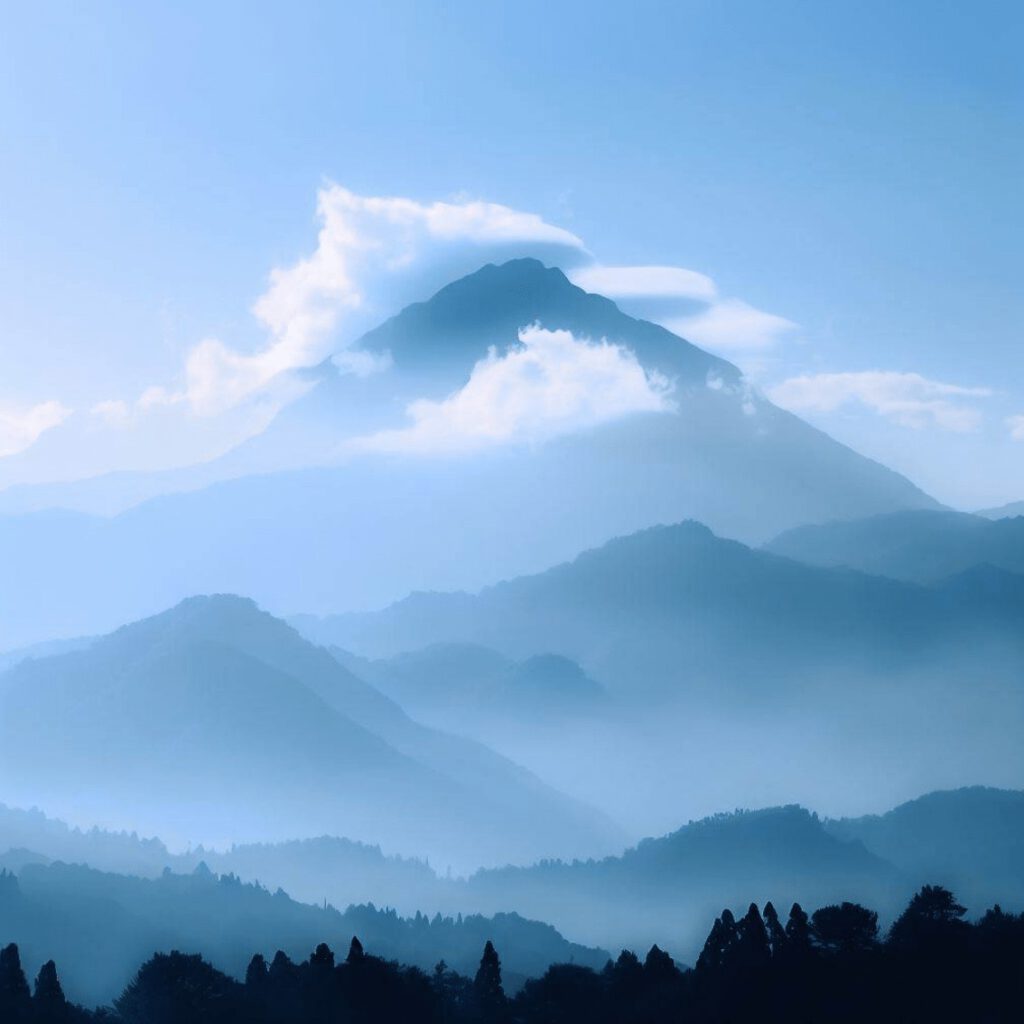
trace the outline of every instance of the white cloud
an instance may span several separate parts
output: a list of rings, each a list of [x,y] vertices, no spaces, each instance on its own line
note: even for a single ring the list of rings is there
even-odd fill
[[[675,298],[688,299],[706,303],[714,302],[717,297],[717,289],[712,279],[704,274],[684,268],[669,266],[607,266],[596,264],[575,269],[568,275],[573,282],[585,290],[602,294],[611,298]]]
[[[684,332],[699,344],[727,348],[741,330],[746,344],[763,345],[765,334],[791,327],[789,322],[730,299],[720,300],[714,282],[704,274],[681,267],[597,265],[578,236],[535,215],[498,204],[466,199],[427,203],[401,197],[366,197],[330,183],[317,193],[317,243],[306,257],[271,271],[266,290],[251,309],[264,331],[262,344],[247,348],[220,337],[204,337],[187,352],[177,380],[157,382],[131,399],[109,396],[51,437],[37,465],[8,470],[0,485],[27,479],[64,478],[127,468],[152,470],[210,460],[263,431],[281,409],[313,386],[311,375],[298,372],[330,358],[341,371],[361,376],[388,370],[387,357],[371,358],[348,347],[360,335],[411,302],[424,299],[444,285],[491,262],[531,255],[563,268],[579,284],[641,307],[639,314],[679,327],[670,317],[686,317]],[[500,414],[485,415],[479,433],[498,435],[516,416],[512,388],[527,387],[523,403],[540,402],[542,393],[555,402],[556,381],[573,392],[563,416],[553,406],[539,412],[537,426],[522,418],[516,430],[527,437],[614,414],[616,398],[605,393],[581,398],[580,388],[604,386],[595,352],[618,370],[633,367],[618,383],[635,385],[643,372],[632,357],[598,343],[571,375],[567,364],[556,370],[554,345],[533,344],[529,334],[521,349],[492,359],[492,374],[478,367],[469,393],[443,408],[446,415],[469,417],[472,397],[487,384],[505,383]],[[32,442],[34,424],[57,425],[52,405],[35,416],[0,417],[0,451],[19,450]],[[427,403],[412,412],[417,438],[440,426],[440,412]],[[652,394],[663,400],[655,381],[622,396],[626,407],[648,408]],[[549,374],[548,390],[539,392],[526,381],[513,384],[514,370],[527,371]],[[474,432],[464,425],[457,433],[465,438]]]
[[[381,432],[353,443],[355,449],[426,454],[470,451],[510,441],[535,442],[634,413],[672,411],[671,384],[662,377],[645,372],[630,349],[603,341],[579,340],[566,330],[549,331],[535,324],[519,331],[520,344],[499,355],[494,349],[474,367],[466,386],[442,401],[419,400],[406,409],[413,424],[405,429]]]
[[[132,411],[127,402],[117,399],[100,401],[91,407],[90,413],[107,425],[114,427],[121,427],[129,425],[132,419]]]
[[[620,301],[634,314],[653,320],[697,345],[730,357],[762,352],[775,346],[783,337],[796,329],[797,325],[784,317],[760,310],[737,298],[720,298],[716,283],[705,274],[685,268],[670,266],[609,266],[594,264],[569,271],[570,280],[586,290],[599,293]]]
[[[1011,437],[1015,440],[1020,441],[1024,441],[1024,414],[1015,414],[1006,418],[1006,424],[1010,431]]]
[[[780,406],[795,412],[833,412],[852,403],[862,405],[900,425],[916,429],[931,426],[951,432],[964,433],[977,430],[983,415],[975,405],[965,400],[990,397],[991,389],[954,385],[932,380],[918,374],[886,371],[866,371],[796,376],[785,381],[769,391],[769,397]]]
[[[21,408],[9,405],[0,405],[0,457],[16,454],[32,446],[44,432],[60,425],[72,412],[58,401],[52,400],[36,404],[27,408]]]
[[[774,347],[782,337],[796,329],[797,325],[786,318],[760,310],[738,299],[725,299],[694,315],[664,321],[665,326],[698,345],[725,354],[760,351]]]
[[[252,311],[268,330],[269,342],[256,353],[239,352],[214,337],[201,342],[187,355],[184,396],[197,414],[210,415],[229,409],[264,389],[284,372],[315,365],[354,338],[354,329],[343,331],[345,317],[364,328],[370,326],[366,316],[352,316],[364,311],[369,317],[383,315],[380,292],[389,291],[392,303],[403,294],[402,278],[413,277],[426,257],[444,266],[456,252],[470,250],[474,253],[462,272],[477,268],[481,259],[479,250],[523,243],[558,246],[583,252],[582,241],[568,231],[549,224],[535,214],[521,212],[499,204],[474,201],[423,204],[407,198],[361,197],[335,184],[319,191],[318,214],[321,224],[315,252],[290,267],[272,270],[269,289],[256,301]]]

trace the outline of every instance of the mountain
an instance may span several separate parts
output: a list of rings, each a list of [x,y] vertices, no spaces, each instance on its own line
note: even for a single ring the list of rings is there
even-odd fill
[[[787,910],[795,900],[810,908],[844,899],[856,900],[875,907],[896,908],[908,889],[898,870],[860,845],[830,836],[816,815],[796,806],[718,815],[692,823],[662,838],[645,840],[620,856],[582,862],[549,862],[531,867],[482,871],[463,884],[474,906],[516,906],[527,915],[544,906],[552,923],[580,937],[619,936],[612,944],[642,947],[653,940],[693,961],[706,934],[706,922],[726,908],[770,901]]]
[[[471,732],[564,791],[601,807],[637,834],[665,832],[680,820],[757,799],[763,805],[794,800],[839,814],[862,804],[865,790],[892,804],[923,788],[971,784],[1017,786],[1024,770],[1019,734],[1024,728],[1024,632],[1024,594],[974,577],[927,587],[839,568],[817,568],[718,537],[701,524],[688,522],[621,537],[550,570],[485,588],[478,593],[418,593],[377,613],[353,614],[300,622],[318,642],[400,665],[400,653],[475,644],[516,662],[544,652],[570,659],[607,689],[606,710],[581,726],[528,731],[507,726]],[[431,686],[444,693],[448,674],[442,661]]]
[[[478,915],[404,919],[392,912],[369,905],[351,906],[342,913],[330,906],[316,907],[295,902],[280,890],[274,893],[229,874],[218,876],[202,864],[190,876],[167,872],[156,879],[133,878],[60,863],[25,865],[16,877],[0,874],[0,942],[17,942],[31,977],[45,960],[56,958],[69,998],[93,1005],[111,1000],[130,980],[140,962],[154,953],[182,949],[199,952],[218,967],[240,979],[253,952],[261,951],[269,961],[279,948],[294,960],[305,959],[317,944],[324,942],[343,953],[356,934],[369,952],[431,970],[440,958],[461,972],[473,975],[485,942],[492,939],[501,951],[508,984],[514,991],[527,976],[539,976],[552,963],[572,960],[598,969],[608,960],[608,952],[569,942],[548,925],[503,912],[487,919]]]
[[[0,652],[0,673],[27,659],[46,657],[88,647],[92,643],[93,637],[82,637],[45,641],[4,652]]]
[[[417,593],[379,612],[295,620],[319,642],[336,644],[367,656],[387,658],[439,644],[441,653],[469,644],[487,647],[511,659],[550,651],[574,660],[614,688],[673,689],[685,678],[690,686],[702,674],[720,691],[737,669],[780,664],[791,668],[841,664],[882,670],[918,662],[947,648],[978,625],[970,607],[951,607],[949,596],[936,590],[845,569],[818,568],[719,537],[701,523],[687,522],[649,529],[614,540],[547,571],[486,587],[478,593]],[[392,665],[425,656],[406,654]]]
[[[1024,573],[1024,518],[1006,518],[995,521],[971,514],[946,511],[914,510],[851,520],[804,526],[785,532],[765,546],[769,551],[816,566],[844,566],[897,579],[920,582],[936,582],[978,566],[986,564],[1015,573]]]
[[[952,791],[934,792],[903,804],[884,814],[826,822],[829,833],[845,840],[857,840],[874,853],[899,867],[906,875],[948,887],[974,910],[997,903],[1014,910],[1024,909],[1024,792],[981,787],[971,787]]]
[[[602,686],[587,675],[577,662],[558,654],[538,654],[517,662],[479,644],[439,643],[418,651],[406,652],[389,659],[372,660],[359,657],[335,647],[330,650],[338,660],[392,698],[417,718],[434,724],[444,721],[462,731],[496,718],[506,725],[516,720],[529,729],[544,724],[562,727],[567,720],[585,718],[602,711],[607,693]],[[318,622],[297,616],[296,625],[304,624],[315,634]]]
[[[980,510],[976,514],[985,518],[996,520],[1000,519],[1024,516],[1024,501],[1016,501],[1002,506]]]
[[[734,367],[653,324],[624,315],[611,301],[574,287],[561,271],[527,259],[483,268],[394,317],[356,343],[354,352],[388,367],[366,377],[341,372],[332,360],[305,373],[308,394],[282,412],[266,432],[189,477],[178,471],[153,487],[170,491],[125,509],[109,489],[126,488],[135,503],[148,492],[136,477],[83,484],[90,497],[78,507],[121,511],[112,517],[49,510],[8,516],[0,522],[0,558],[10,580],[32,580],[32,585],[0,588],[0,646],[13,647],[61,636],[95,634],[161,609],[197,592],[244,592],[278,613],[379,607],[417,589],[471,589],[550,566],[617,535],[688,517],[700,518],[722,533],[758,543],[796,524],[937,505],[902,477],[839,444],[751,390]],[[408,407],[417,399],[442,400],[466,384],[476,362],[517,344],[517,331],[534,323],[626,346],[648,371],[673,382],[674,410],[629,415],[530,445],[510,443],[473,454],[386,454],[351,445],[353,439],[409,425]],[[45,499],[75,506],[74,486]],[[11,509],[35,507],[22,493]]]
[[[554,792],[529,773],[477,743],[428,729],[409,719],[397,705],[343,668],[336,660],[245,599],[221,596],[191,599],[165,613],[121,629],[80,651],[22,662],[0,677],[0,758],[6,798],[24,805],[41,804],[80,820],[124,822],[178,840],[226,841],[337,833],[382,843],[392,851],[427,855],[457,868],[535,858],[560,847],[577,853],[620,844],[618,830],[600,815]]]

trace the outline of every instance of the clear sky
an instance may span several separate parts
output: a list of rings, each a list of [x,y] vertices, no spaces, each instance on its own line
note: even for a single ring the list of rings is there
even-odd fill
[[[260,351],[270,319],[252,315],[273,268],[295,267],[317,247],[318,195],[333,182],[357,196],[409,197],[421,204],[483,200],[530,213],[576,237],[600,266],[683,267],[713,280],[714,300],[683,315],[694,339],[737,361],[767,393],[855,447],[907,473],[938,497],[966,508],[1024,498],[1024,290],[1021,286],[1024,152],[1024,5],[1016,2],[850,2],[418,2],[364,3],[6,3],[0,40],[0,445],[11,481],[69,473],[45,442],[95,408],[130,432],[140,394],[175,394],[190,355],[205,338],[225,339],[233,351]],[[212,455],[227,437],[207,415],[193,456]],[[147,465],[138,451],[113,445],[101,468]]]

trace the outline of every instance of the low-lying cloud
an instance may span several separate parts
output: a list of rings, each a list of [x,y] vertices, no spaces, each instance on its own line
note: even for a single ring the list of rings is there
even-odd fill
[[[851,405],[864,407],[902,426],[914,429],[930,427],[957,433],[966,433],[979,429],[983,414],[973,400],[991,397],[992,392],[989,388],[967,387],[932,380],[918,374],[887,371],[862,371],[795,376],[770,389],[769,396],[775,403],[794,412],[830,413]]]
[[[407,428],[382,432],[353,443],[355,450],[429,454],[463,453],[509,442],[539,442],[556,435],[579,430],[631,414],[673,411],[672,384],[660,375],[646,372],[630,349],[601,340],[579,339],[567,330],[547,330],[535,324],[519,331],[519,344],[500,354],[494,349],[474,367],[467,383],[458,391],[441,401],[418,400],[406,409],[411,422]]]

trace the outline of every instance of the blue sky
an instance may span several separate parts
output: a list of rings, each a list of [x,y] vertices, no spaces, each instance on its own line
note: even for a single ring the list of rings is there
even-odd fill
[[[39,3],[8,6],[0,42],[0,433],[0,482],[69,474],[78,457],[53,455],[59,427],[37,428],[101,403],[132,402],[154,386],[173,394],[191,351],[213,337],[242,352],[259,350],[266,328],[252,312],[273,268],[296,266],[317,244],[317,194],[331,181],[359,196],[402,196],[419,202],[483,200],[530,213],[578,238],[600,264],[682,267],[712,278],[723,316],[751,308],[781,319],[746,322],[748,341],[711,330],[703,339],[746,368],[759,387],[848,443],[907,473],[942,499],[967,507],[1024,498],[1024,341],[1021,243],[1024,158],[1024,8],[1014,3],[548,3],[170,4]],[[95,468],[146,468],[145,450],[97,433],[92,447],[110,446]],[[230,436],[207,420],[198,425],[192,456],[213,454]]]

